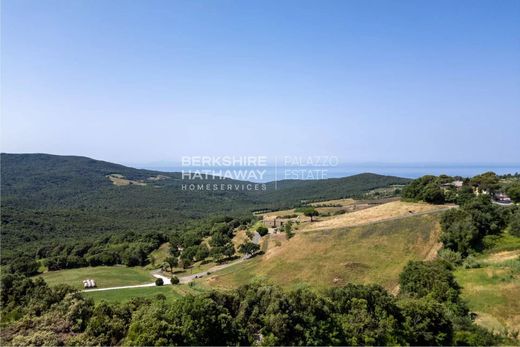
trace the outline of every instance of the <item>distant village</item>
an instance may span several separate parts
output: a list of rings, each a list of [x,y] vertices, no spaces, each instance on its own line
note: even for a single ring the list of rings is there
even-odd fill
[[[504,192],[500,191],[495,191],[491,192],[486,189],[482,189],[478,187],[473,187],[473,191],[475,195],[490,195],[492,199],[492,202],[497,204],[504,205],[509,205],[513,203],[511,198]],[[461,190],[465,182],[461,180],[456,180],[451,182],[442,184],[443,189],[451,189],[455,188],[457,190]]]

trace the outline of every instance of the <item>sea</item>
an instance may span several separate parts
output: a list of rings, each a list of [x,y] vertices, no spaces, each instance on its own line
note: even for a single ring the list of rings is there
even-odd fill
[[[168,172],[188,172],[230,177],[236,179],[260,183],[290,179],[316,179],[339,178],[364,173],[371,173],[409,178],[417,178],[424,175],[439,175],[443,174],[451,176],[471,177],[486,172],[492,171],[499,175],[520,173],[520,164],[437,164],[339,164],[335,166],[273,166],[251,167],[234,166],[226,167],[194,167],[170,166],[140,165],[132,165],[137,168]]]

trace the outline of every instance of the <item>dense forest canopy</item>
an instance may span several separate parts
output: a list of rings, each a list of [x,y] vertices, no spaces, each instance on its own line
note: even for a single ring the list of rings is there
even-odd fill
[[[403,271],[400,282],[403,291],[396,298],[377,285],[348,285],[319,292],[305,286],[290,292],[269,284],[256,282],[229,292],[212,292],[180,298],[169,303],[160,294],[153,300],[135,298],[126,304],[112,304],[105,302],[97,304],[66,286],[49,288],[42,279],[33,280],[17,273],[2,277],[1,303],[7,316],[21,318],[0,333],[3,344],[17,345],[254,345],[491,345],[512,343],[503,337],[496,336],[474,324],[467,308],[459,296],[460,292],[447,263],[441,262],[412,262]]]
[[[58,244],[76,246],[79,240],[92,243],[99,243],[105,235],[126,234],[143,235],[149,233],[168,234],[198,229],[209,220],[231,215],[235,217],[250,217],[253,210],[276,209],[295,206],[305,199],[319,200],[363,195],[369,190],[394,184],[404,184],[410,180],[402,178],[369,174],[362,174],[344,178],[315,181],[279,181],[275,190],[274,183],[268,183],[265,191],[232,190],[216,191],[191,191],[182,189],[183,181],[180,174],[136,169],[83,157],[36,154],[1,154],[2,225],[3,259],[4,264],[14,254],[21,252],[32,256],[43,247],[52,248]],[[121,175],[129,181],[146,184],[114,185],[107,175]],[[204,182],[243,184],[249,183],[209,177]]]
[[[364,174],[338,179],[315,181],[283,181],[278,183],[278,190],[248,191],[196,192],[181,190],[179,174],[140,170],[86,158],[43,155],[2,155],[2,270],[0,302],[2,309],[1,343],[8,345],[363,345],[486,345],[511,344],[516,342],[503,334],[494,334],[476,325],[453,273],[455,268],[471,263],[471,257],[485,249],[487,241],[504,233],[520,236],[520,209],[515,205],[503,206],[492,201],[495,193],[506,192],[517,202],[518,181],[515,177],[501,178],[490,172],[470,178],[442,176],[425,176],[413,181],[394,177]],[[167,242],[172,246],[165,261],[171,269],[211,257],[216,263],[236,256],[232,239],[237,230],[247,230],[258,221],[251,211],[295,207],[310,218],[317,215],[316,209],[302,202],[361,196],[373,189],[408,183],[401,196],[407,200],[457,204],[458,208],[449,209],[440,217],[442,249],[435,261],[410,261],[399,276],[399,292],[394,296],[378,285],[349,284],[322,290],[302,286],[293,290],[285,290],[264,280],[258,280],[230,291],[209,291],[168,301],[162,293],[151,299],[135,298],[125,303],[95,302],[67,285],[50,286],[40,277],[35,277],[42,263],[49,271],[76,267],[119,264],[135,266],[148,264],[150,252]],[[239,248],[240,253],[250,255],[259,251],[257,243],[245,242]],[[135,182],[127,185],[114,185],[110,177]],[[288,238],[294,235],[288,222],[284,229]],[[258,226],[256,233],[264,236],[269,230]],[[173,275],[171,284],[178,285],[179,279]],[[160,277],[155,285],[166,285]]]

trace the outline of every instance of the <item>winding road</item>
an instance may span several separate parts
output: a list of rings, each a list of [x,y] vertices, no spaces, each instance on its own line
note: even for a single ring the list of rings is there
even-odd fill
[[[195,279],[203,277],[208,275],[213,272],[221,270],[239,263],[243,262],[247,260],[246,258],[241,258],[235,261],[219,265],[214,266],[209,269],[205,271],[193,274],[187,276],[179,277],[180,284],[186,284],[191,282]],[[88,289],[82,290],[82,292],[88,292],[103,291],[135,288],[152,287],[156,286],[155,281],[150,283],[135,285],[123,286],[102,288],[98,288]],[[171,285],[171,279],[161,274],[159,269],[152,272],[152,276],[156,278],[162,278],[164,285]]]
[[[242,262],[246,261],[251,257],[245,256],[235,261],[214,266],[209,269],[205,271],[185,276],[179,277],[180,284],[186,284],[191,282],[195,279],[203,277],[208,275],[213,272],[218,271]],[[86,289],[81,292],[88,292],[103,291],[123,289],[137,288],[150,287],[156,286],[155,281],[150,283],[135,285],[112,287],[100,288]],[[162,279],[164,285],[171,285],[171,279],[161,274],[161,270],[155,270],[151,273],[153,277]],[[261,239],[261,235],[255,231],[252,238],[252,243],[259,244]]]

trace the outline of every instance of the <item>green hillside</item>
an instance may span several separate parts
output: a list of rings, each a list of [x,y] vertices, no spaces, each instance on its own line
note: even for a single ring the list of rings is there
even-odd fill
[[[408,179],[370,174],[364,174],[338,179],[315,181],[278,181],[278,189],[274,189],[273,183],[269,183],[265,191],[230,190],[222,191],[191,191],[180,188],[187,182],[182,180],[180,174],[137,169],[84,157],[41,154],[3,154],[1,156],[2,223],[3,261],[18,252],[19,246],[30,253],[53,239],[59,239],[63,243],[80,239],[97,239],[103,235],[112,235],[123,232],[152,233],[182,230],[200,220],[210,217],[229,215],[234,217],[249,216],[253,210],[274,209],[297,205],[304,199],[328,199],[359,195],[376,188],[406,183]],[[250,183],[217,178],[208,178],[201,183],[220,183],[243,184]],[[108,176],[116,175],[129,184],[116,186]]]
[[[409,217],[354,227],[304,232],[298,230],[294,237],[287,241],[284,234],[266,236],[265,254],[248,262],[235,265],[201,280],[204,284],[217,288],[235,288],[248,283],[257,277],[285,287],[297,287],[304,284],[320,288],[345,285],[347,283],[378,283],[390,291],[394,291],[398,283],[398,276],[408,261],[430,259],[439,247],[438,240],[440,229],[438,221],[440,213],[435,211],[430,214]]]

